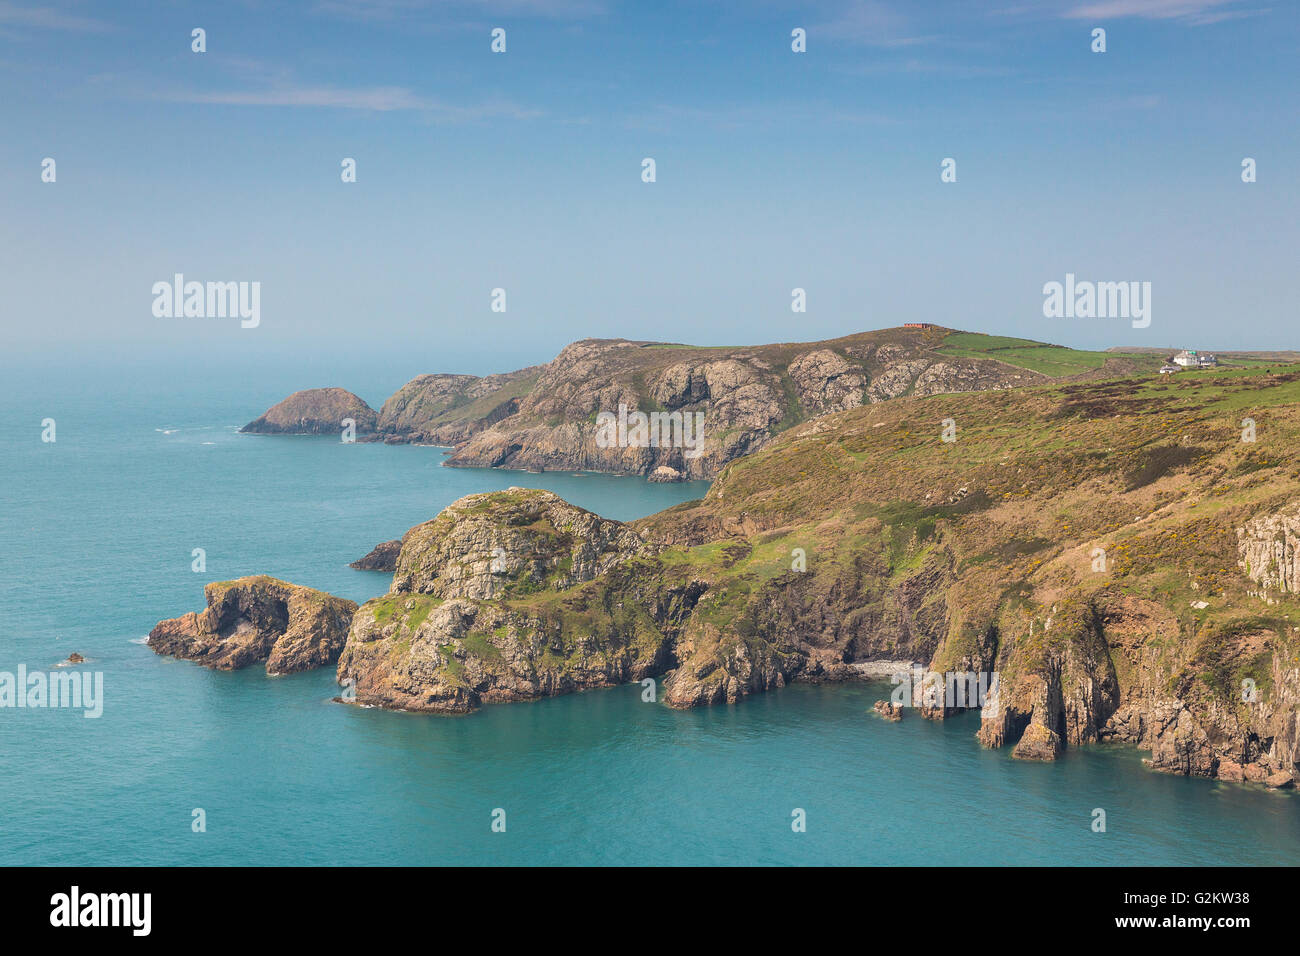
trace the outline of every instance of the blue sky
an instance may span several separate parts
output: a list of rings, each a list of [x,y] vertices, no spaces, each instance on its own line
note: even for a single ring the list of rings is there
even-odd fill
[[[392,363],[403,378],[424,371],[489,372],[547,360],[569,340],[596,335],[716,344],[812,340],[918,320],[1087,347],[1122,345],[1300,348],[1296,293],[1300,15],[1290,0],[1095,0],[901,3],[894,1],[624,3],[617,0],[388,0],[217,4],[0,1],[0,287],[5,354],[261,363]],[[1152,325],[1135,330],[1123,319],[1044,319],[1042,285],[1070,272],[1083,279],[1152,282]],[[150,287],[179,271],[189,279],[260,281],[263,319],[256,330],[227,319],[156,319]],[[790,312],[791,288],[807,289],[808,312]],[[489,51],[491,28],[507,30],[507,53]],[[1092,28],[1107,29],[1107,53],[1090,52]],[[342,158],[357,159],[357,183],[340,182]],[[1258,183],[1241,183],[1240,162],[1257,159]],[[939,182],[944,157],[957,159],[957,183]],[[489,311],[494,287],[507,289],[508,312]],[[190,52],[192,28],[207,30],[207,53]],[[792,28],[807,29],[807,53],[790,51]],[[57,160],[57,183],[40,182],[42,158]],[[657,183],[641,182],[642,157],[656,159]]]

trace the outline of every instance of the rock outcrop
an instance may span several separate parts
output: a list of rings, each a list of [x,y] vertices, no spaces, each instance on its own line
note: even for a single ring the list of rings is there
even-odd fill
[[[403,386],[382,405],[376,427],[377,437],[385,441],[449,445],[458,444],[517,411],[520,399],[536,382],[543,367],[535,366],[513,372],[482,377],[469,375],[432,374],[420,375]]]
[[[356,703],[411,710],[461,714],[484,703],[528,699],[636,680],[665,670],[671,634],[693,602],[689,587],[677,592],[649,587],[643,601],[601,604],[587,591],[573,605],[565,596],[646,550],[645,542],[629,526],[584,511],[547,492],[513,488],[505,492],[468,496],[452,504],[433,520],[410,530],[404,537],[390,592],[363,605],[357,612],[338,669],[338,682],[354,686]]]
[[[343,388],[320,388],[299,391],[273,406],[261,416],[241,428],[241,433],[274,434],[339,435],[344,429],[344,420],[350,419],[354,422],[356,434],[361,435],[375,431],[378,416],[361,398]]]
[[[886,720],[893,722],[901,721],[903,714],[903,709],[902,705],[883,700],[877,700],[873,706],[874,711],[881,717]]]
[[[234,670],[265,661],[267,674],[285,674],[333,664],[342,650],[357,605],[351,601],[265,576],[252,576],[205,586],[206,609],[198,613],[190,612],[178,618],[162,621],[151,630],[147,643],[158,654],[184,658],[218,670]]]
[[[397,558],[400,552],[402,543],[401,538],[379,543],[366,555],[350,563],[349,567],[359,570],[387,572],[391,574],[396,568]]]
[[[1290,594],[1300,593],[1300,502],[1296,502],[1278,512],[1259,516],[1246,523],[1238,532],[1238,565],[1266,591],[1278,591]]]

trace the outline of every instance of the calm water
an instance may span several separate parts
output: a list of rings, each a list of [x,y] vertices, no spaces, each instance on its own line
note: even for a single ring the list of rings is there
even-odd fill
[[[161,618],[201,608],[203,583],[260,571],[362,601],[387,589],[387,576],[348,569],[347,563],[464,494],[520,484],[548,488],[607,516],[630,519],[703,494],[704,486],[654,485],[635,479],[445,469],[438,449],[240,436],[234,430],[301,382],[250,385],[203,370],[178,383],[49,375],[12,369],[1,384],[0,671],[47,670],[76,650],[105,675],[105,714],[91,721],[76,711],[0,709],[0,864],[872,863],[899,864],[1293,863],[1300,848],[1300,803],[1291,795],[1149,773],[1135,752],[1101,747],[1074,752],[1054,765],[1025,764],[975,745],[976,716],[936,724],[912,717],[892,726],[867,713],[888,686],[797,686],[734,706],[681,712],[642,702],[639,685],[489,709],[464,719],[415,716],[340,706],[330,670],[272,679],[257,668],[230,675],[156,656],[138,641]],[[57,443],[40,443],[40,420],[56,418]],[[191,572],[192,548],[207,550],[207,573]],[[1107,811],[1108,833],[1090,832],[1095,807]],[[507,832],[490,832],[493,809],[506,810]],[[192,809],[206,811],[207,833],[191,832]],[[807,833],[791,832],[792,809],[806,811]],[[374,403],[400,380],[361,393]]]

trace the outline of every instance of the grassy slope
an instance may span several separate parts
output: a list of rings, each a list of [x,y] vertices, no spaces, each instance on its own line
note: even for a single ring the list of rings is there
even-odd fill
[[[954,332],[945,337],[939,351],[943,354],[966,358],[990,358],[1053,377],[1068,377],[1102,369],[1109,361],[1130,359],[1139,368],[1159,366],[1154,357],[1135,354],[1078,350],[1024,339],[963,332]]]

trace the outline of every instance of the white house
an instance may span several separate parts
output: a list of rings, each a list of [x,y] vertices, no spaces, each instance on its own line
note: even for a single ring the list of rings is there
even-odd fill
[[[1172,360],[1173,363],[1179,366],[1187,368],[1198,367],[1199,363],[1198,354],[1195,350],[1183,350],[1175,355]]]

